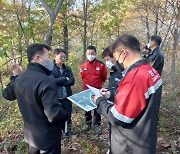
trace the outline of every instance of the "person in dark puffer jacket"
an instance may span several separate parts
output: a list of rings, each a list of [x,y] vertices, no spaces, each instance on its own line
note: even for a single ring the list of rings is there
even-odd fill
[[[68,120],[67,121],[67,132],[65,132],[65,136],[67,137],[71,137],[73,135],[72,130],[72,122],[71,117],[72,107],[72,103],[71,101],[67,99],[67,97],[72,95],[71,85],[72,86],[73,86],[75,82],[75,80],[72,71],[70,67],[64,64],[66,60],[66,53],[63,49],[59,48],[60,49],[55,49],[54,52],[55,58],[54,63],[55,61],[54,67],[52,71],[51,77],[55,82],[57,86],[58,95],[59,101],[62,105],[63,108],[68,112],[69,116]]]

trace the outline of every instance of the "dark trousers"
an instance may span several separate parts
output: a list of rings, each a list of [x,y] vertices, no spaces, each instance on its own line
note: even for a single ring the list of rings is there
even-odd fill
[[[61,142],[58,142],[56,143],[52,146],[46,149],[41,150],[34,147],[30,145],[28,145],[28,154],[61,154]]]
[[[101,115],[97,113],[96,109],[94,109],[94,113],[93,124],[96,125],[100,125],[101,123]],[[91,125],[92,123],[92,118],[91,111],[87,112],[85,112],[86,123],[87,125]]]
[[[59,100],[62,105],[63,109],[67,111],[65,112],[67,112],[69,116],[67,122],[68,125],[72,124],[71,116],[72,112],[72,102],[66,98],[65,99],[61,99]]]
[[[68,114],[67,127],[67,131],[70,132],[72,131],[72,127],[71,129],[72,125],[71,127],[72,123],[71,117],[72,111],[72,102],[66,98],[64,99],[59,99],[59,103],[61,104],[63,108]],[[65,128],[65,124],[64,127],[62,124],[61,128],[62,126],[62,130],[66,129]]]

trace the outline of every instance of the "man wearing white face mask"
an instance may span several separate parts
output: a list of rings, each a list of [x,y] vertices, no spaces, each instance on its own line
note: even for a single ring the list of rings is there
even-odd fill
[[[148,42],[147,47],[151,50],[148,55],[147,58],[147,59],[151,65],[152,66],[157,70],[160,75],[161,75],[163,69],[164,63],[164,56],[160,48],[160,45],[162,40],[160,36],[153,35],[155,36],[151,36],[150,39],[149,44]]]
[[[102,84],[106,81],[107,77],[107,71],[106,67],[104,63],[96,59],[96,48],[93,46],[88,46],[86,54],[87,58],[87,61],[83,63],[80,67],[80,73],[83,83],[83,90],[87,90],[89,88],[85,85],[87,84],[96,88],[100,89],[102,88]],[[100,132],[101,116],[96,112],[96,108],[94,111],[94,122],[93,120],[94,128],[95,131],[99,136]],[[91,111],[85,113],[86,123],[87,124],[83,129],[83,131],[86,131],[90,129],[92,124],[92,118]]]
[[[120,81],[122,78],[122,72],[124,69],[122,67],[119,69],[117,60],[114,58],[113,53],[108,49],[110,48],[106,48],[102,53],[102,57],[106,62],[107,69],[108,68],[112,70],[110,73],[109,82],[108,88],[111,92],[112,93],[116,90],[117,86],[117,85]],[[114,98],[113,97],[109,99],[110,101],[114,102]]]

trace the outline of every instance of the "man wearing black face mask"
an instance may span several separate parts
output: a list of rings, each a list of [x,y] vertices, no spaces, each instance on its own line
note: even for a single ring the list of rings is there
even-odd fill
[[[3,91],[3,97],[9,100],[13,100],[17,99],[19,108],[23,118],[24,124],[24,136],[25,140],[28,144],[28,154],[44,154],[46,153],[51,154],[60,154],[61,148],[60,149],[61,137],[61,129],[60,125],[65,123],[68,119],[68,115],[67,113],[58,102],[58,97],[57,88],[55,83],[49,76],[53,67],[53,63],[50,59],[50,55],[49,53],[50,47],[46,45],[42,44],[33,44],[28,47],[27,51],[28,63],[27,68],[24,72],[20,73],[18,66],[13,67],[14,76],[11,77],[11,81]]]
[[[101,96],[94,96],[94,100],[97,105],[97,112],[104,115],[108,119],[111,124],[111,144],[110,153],[115,154],[152,154],[156,153],[157,128],[158,116],[162,90],[162,81],[157,71],[149,64],[147,60],[142,58],[140,54],[140,44],[137,38],[131,35],[122,35],[116,39],[116,40],[112,45],[112,51],[114,56],[119,63],[122,63],[125,69],[122,73],[123,78],[120,83],[118,87],[117,93],[115,96],[115,104],[111,104],[107,102],[107,100],[111,94],[107,89],[101,89]]]

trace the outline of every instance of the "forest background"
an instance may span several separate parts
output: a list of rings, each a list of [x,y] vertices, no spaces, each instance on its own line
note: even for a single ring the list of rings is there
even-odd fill
[[[147,44],[151,35],[160,35],[162,38],[161,48],[165,57],[165,64],[162,75],[163,83],[163,91],[159,119],[157,149],[157,153],[180,153],[180,93],[179,89],[180,83],[180,77],[179,36],[180,32],[179,28],[180,10],[179,0],[0,0],[0,153],[27,153],[27,146],[23,139],[23,124],[16,100],[11,102],[4,99],[1,95],[2,91],[8,82],[11,74],[11,63],[13,58],[20,63],[25,71],[27,62],[26,53],[27,46],[32,43],[45,43],[51,46],[52,49],[59,48],[64,48],[68,54],[67,64],[72,68],[76,81],[73,87],[73,93],[81,92],[81,82],[79,74],[79,66],[86,58],[85,53],[88,45],[92,45],[96,46],[99,60],[101,56],[102,51],[116,39],[118,35],[127,34],[135,35],[140,41],[142,47]],[[81,129],[84,124],[84,112],[76,106],[73,106],[73,116],[74,130],[78,137],[71,139],[67,139],[63,137],[62,144],[62,154],[73,153],[81,154],[92,153],[106,153],[108,146],[108,124],[107,120],[103,118],[102,130],[103,132],[101,136],[96,136],[93,131],[88,134],[82,134]]]

